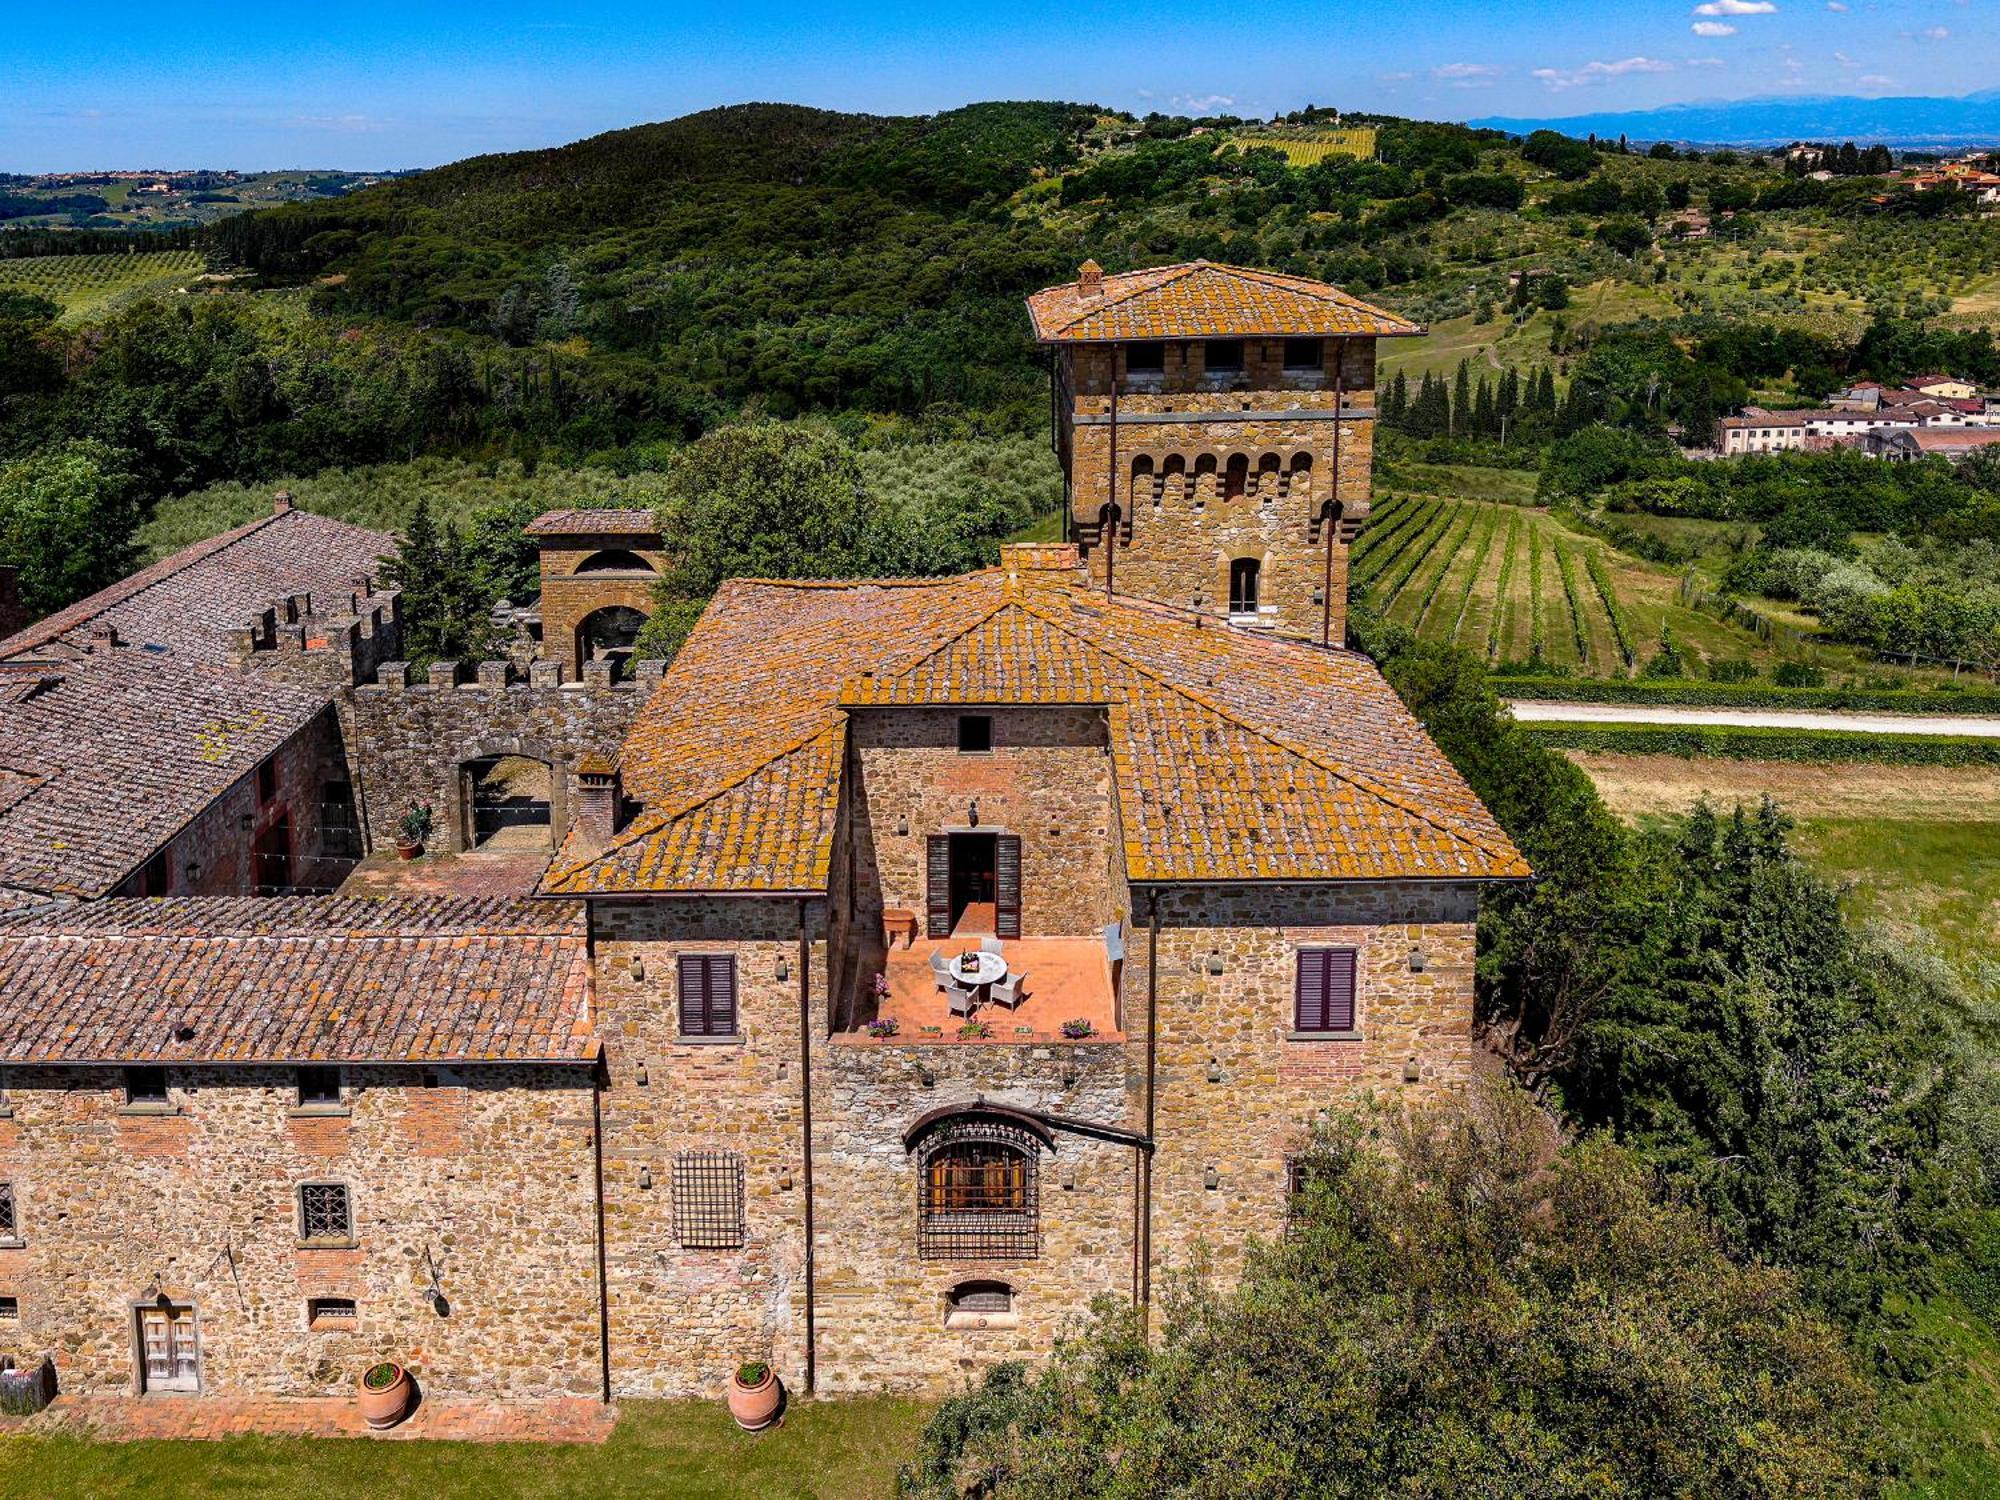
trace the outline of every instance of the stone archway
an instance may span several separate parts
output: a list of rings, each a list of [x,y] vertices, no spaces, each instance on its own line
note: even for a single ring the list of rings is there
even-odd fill
[[[634,641],[647,616],[646,611],[628,605],[610,604],[594,610],[579,620],[575,631],[576,671],[580,679],[589,661],[608,659],[614,662],[616,671],[621,675],[631,655]]]
[[[450,850],[461,853],[478,848],[482,840],[482,827],[489,833],[507,824],[506,798],[494,785],[494,771],[510,781],[522,775],[523,763],[538,763],[546,772],[545,790],[529,781],[517,794],[523,802],[534,802],[539,791],[546,803],[546,823],[551,848],[560,842],[569,825],[569,768],[558,754],[537,739],[515,736],[494,736],[462,747],[451,759],[448,786],[443,801]],[[493,795],[482,797],[482,785],[493,790]]]

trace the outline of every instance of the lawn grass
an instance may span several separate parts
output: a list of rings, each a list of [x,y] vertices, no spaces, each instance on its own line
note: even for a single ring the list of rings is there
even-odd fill
[[[189,1497],[271,1495],[369,1496],[369,1500],[432,1500],[460,1496],[672,1497],[676,1500],[766,1497],[770,1500],[871,1500],[893,1493],[895,1469],[908,1457],[931,1407],[920,1401],[884,1397],[793,1403],[781,1428],[757,1436],[738,1431],[719,1402],[626,1402],[614,1435],[603,1445],[469,1444],[409,1440],[239,1438],[208,1442],[97,1443],[69,1437],[0,1436],[0,1495]]]
[[[1885,1418],[1891,1431],[1903,1440],[1911,1471],[1887,1492],[1896,1500],[1942,1500],[2000,1494],[2000,1338],[1990,1324],[1949,1291],[1905,1304],[1917,1334],[1931,1342],[1942,1365],[1936,1378],[1886,1403]]]

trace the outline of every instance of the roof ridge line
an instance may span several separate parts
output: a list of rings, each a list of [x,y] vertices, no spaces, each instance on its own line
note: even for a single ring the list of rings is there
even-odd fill
[[[1443,832],[1466,842],[1497,860],[1506,857],[1481,837],[1424,809],[1422,805],[1375,782],[1372,778],[1331,763],[1300,744],[1261,727],[1204,694],[1184,686],[1107,645],[1095,641],[1026,602],[1022,606],[1043,619],[1045,623],[1124,663],[1132,670],[1172,692],[1198,704],[1240,728],[1371,794]],[[1518,849],[1513,851],[1513,857],[1520,858]]]
[[[888,680],[901,678],[955,646],[989,623],[1008,607],[1021,604],[1015,582],[1010,578],[998,600],[987,610],[922,654],[915,656],[886,675]],[[843,680],[839,693],[844,696],[847,683],[857,680],[851,677]],[[871,669],[858,674],[884,680]],[[957,575],[960,579],[976,575]]]
[[[1414,319],[1388,310],[1358,297],[1338,285],[1260,268],[1231,265],[1223,268],[1268,283],[1274,282],[1283,283],[1286,288],[1328,303],[1364,310],[1386,319],[1402,323],[1413,328],[1421,328],[1425,326]]]
[[[1114,278],[1121,275],[1142,276],[1154,271],[1166,271],[1171,273],[1148,285],[1135,286],[1114,296],[1102,295],[1092,304],[1080,308],[1076,314],[1060,325],[1062,329],[1071,328],[1085,319],[1140,295],[1158,290],[1192,274],[1197,270],[1215,264],[1202,259],[1163,267],[1146,267],[1123,273],[1113,273]]]

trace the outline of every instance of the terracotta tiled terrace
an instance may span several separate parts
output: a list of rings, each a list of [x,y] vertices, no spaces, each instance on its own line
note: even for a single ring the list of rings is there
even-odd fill
[[[1063,1022],[1087,1019],[1094,1030],[1089,1042],[1122,1042],[1110,965],[1102,937],[1037,937],[1005,940],[1002,945],[1010,973],[1026,974],[1023,997],[1016,1007],[985,1001],[974,1006],[973,1018],[991,1026],[986,1045],[1064,1042]],[[964,933],[942,940],[918,939],[907,948],[899,942],[890,949],[885,972],[889,987],[874,1013],[900,1022],[895,1043],[943,1042],[962,1045],[959,1031],[965,1020],[951,1011],[947,996],[937,988],[928,959],[934,950],[954,956],[980,947],[980,934]],[[872,1044],[864,1029],[836,1037],[836,1041]]]

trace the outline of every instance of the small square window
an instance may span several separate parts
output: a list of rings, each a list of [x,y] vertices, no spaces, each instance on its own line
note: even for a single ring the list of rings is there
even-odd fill
[[[156,1066],[134,1066],[123,1070],[127,1105],[163,1105],[169,1103],[169,1096],[166,1069]]]
[[[337,1066],[306,1066],[297,1069],[297,1098],[300,1106],[319,1106],[338,1105],[341,1101],[341,1072]]]
[[[993,749],[992,718],[987,715],[962,715],[958,718],[957,739],[960,753],[987,753]]]
[[[337,1297],[310,1298],[307,1304],[308,1326],[310,1331],[334,1331],[353,1330],[358,1324],[358,1304],[354,1299]]]
[[[1163,373],[1165,360],[1165,343],[1158,341],[1135,342],[1126,346],[1126,368],[1129,373]]]
[[[1207,341],[1204,348],[1204,370],[1210,374],[1239,374],[1244,368],[1244,347],[1241,339],[1220,339]]]
[[[266,760],[258,765],[256,772],[256,787],[259,806],[268,804],[276,799],[278,794],[278,770],[275,760]]]
[[[1317,338],[1287,338],[1284,342],[1283,365],[1287,371],[1304,371],[1319,370],[1324,367],[1324,345],[1322,340]]]
[[[18,1323],[20,1316],[18,1298],[13,1296],[0,1296],[0,1323]]]
[[[299,1188],[301,1238],[306,1241],[348,1242],[354,1239],[350,1199],[347,1186],[337,1183],[306,1183]]]

